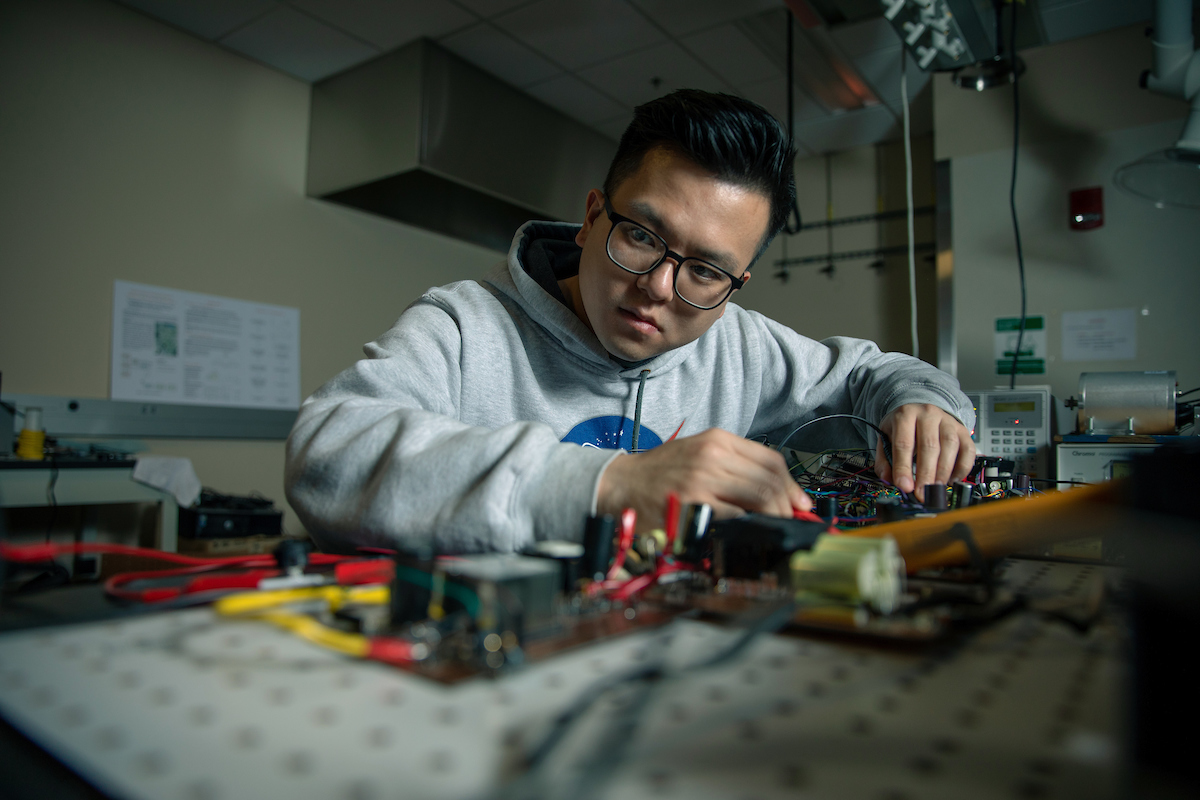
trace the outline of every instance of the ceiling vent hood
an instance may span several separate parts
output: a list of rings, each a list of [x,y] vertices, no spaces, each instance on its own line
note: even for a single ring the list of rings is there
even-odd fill
[[[581,221],[588,189],[600,186],[617,145],[613,141],[508,85],[427,40],[419,40],[392,53],[315,84],[312,89],[307,194],[505,252],[517,228],[529,219]]]

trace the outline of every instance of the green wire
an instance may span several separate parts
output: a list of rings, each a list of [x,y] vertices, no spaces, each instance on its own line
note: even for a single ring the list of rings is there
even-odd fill
[[[466,586],[448,581],[444,581],[444,591],[446,595],[459,601],[466,609],[470,616],[474,618],[478,616],[480,603],[478,596]],[[432,591],[432,574],[408,567],[397,565],[395,574],[399,578]]]

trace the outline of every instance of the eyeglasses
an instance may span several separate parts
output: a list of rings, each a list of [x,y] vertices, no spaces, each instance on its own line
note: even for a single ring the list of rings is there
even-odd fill
[[[711,263],[695,258],[685,257],[670,250],[662,237],[626,217],[615,212],[606,198],[604,208],[612,223],[606,244],[607,254],[618,267],[632,274],[641,275],[652,272],[669,257],[675,262],[673,292],[686,303],[701,310],[709,310],[717,307],[735,291],[744,285],[744,280]]]

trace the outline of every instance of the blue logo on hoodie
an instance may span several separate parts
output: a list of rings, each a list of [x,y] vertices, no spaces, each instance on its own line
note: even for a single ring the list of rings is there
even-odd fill
[[[624,449],[632,452],[633,420],[622,416],[604,416],[590,419],[577,424],[561,441],[601,449]],[[659,446],[662,442],[661,438],[653,431],[643,424],[639,431],[639,450],[647,450]]]

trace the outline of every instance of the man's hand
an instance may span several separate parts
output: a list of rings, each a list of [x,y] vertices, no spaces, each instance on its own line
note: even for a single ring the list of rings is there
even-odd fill
[[[963,479],[974,466],[975,448],[968,431],[957,419],[936,406],[925,404],[908,404],[897,407],[880,421],[880,428],[888,434],[892,445],[892,465],[888,464],[883,451],[882,438],[876,446],[875,474],[906,492],[915,492],[918,498],[924,502],[924,486],[933,483],[947,484]]]
[[[794,508],[811,510],[812,502],[791,476],[782,455],[777,451],[719,429],[710,429],[697,435],[670,441],[644,453],[620,455],[610,463],[601,476],[598,503],[598,513],[619,514],[624,508],[631,507],[637,511],[639,532],[662,527],[667,494],[674,491],[683,505],[705,503],[713,507],[716,518],[730,518],[749,511],[790,518]]]

